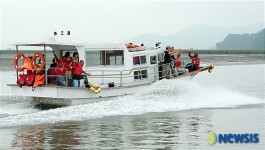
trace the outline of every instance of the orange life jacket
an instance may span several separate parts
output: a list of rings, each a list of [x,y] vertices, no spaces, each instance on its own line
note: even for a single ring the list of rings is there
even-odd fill
[[[26,68],[28,70],[32,70],[33,69],[32,62],[31,58],[27,57],[24,58],[23,67]]]
[[[41,85],[44,85],[45,79],[45,75],[44,74],[42,75],[35,75],[35,81],[33,87],[35,88]]]

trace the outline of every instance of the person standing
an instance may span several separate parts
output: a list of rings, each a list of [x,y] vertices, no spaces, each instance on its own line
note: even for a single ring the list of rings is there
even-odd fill
[[[66,74],[65,72],[67,83],[66,87],[67,86],[72,86],[72,64],[71,66],[72,62],[71,52],[67,51],[64,56],[66,59],[64,63],[64,67],[66,68]]]
[[[167,46],[165,51],[164,52],[164,61],[162,65],[163,70],[162,71],[162,78],[166,78],[164,77],[169,78],[170,76],[170,69],[171,57],[169,53],[170,53],[170,51],[171,47],[169,46]]]

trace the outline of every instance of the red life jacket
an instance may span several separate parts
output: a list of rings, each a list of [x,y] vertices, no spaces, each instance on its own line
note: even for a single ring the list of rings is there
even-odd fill
[[[24,85],[26,80],[27,76],[26,74],[20,74],[18,80],[17,79],[17,84],[21,87]]]
[[[197,57],[197,58],[193,56],[190,56],[191,60],[192,58],[192,63],[196,65],[195,66],[197,70],[200,69],[200,58]]]
[[[59,58],[57,62],[56,75],[65,76],[66,71],[66,67],[65,69],[64,64],[62,60],[60,59]]]
[[[177,68],[181,67],[181,59],[180,58],[176,58],[175,67]]]
[[[35,75],[33,74],[28,74],[27,76],[26,83],[28,86],[32,86],[35,78]]]
[[[73,72],[73,75],[81,75],[83,72],[83,70],[80,62],[76,63],[75,64],[75,68]]]

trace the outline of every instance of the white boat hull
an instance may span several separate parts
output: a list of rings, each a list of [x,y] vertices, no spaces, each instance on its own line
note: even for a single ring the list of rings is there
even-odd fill
[[[18,96],[22,96],[20,95],[31,97],[36,97],[55,98],[80,99],[84,98],[88,99],[93,98],[110,97],[114,96],[127,95],[134,93],[138,88],[139,90],[139,86],[145,86],[150,84],[139,85],[137,86],[117,87],[109,88],[102,89],[101,93],[95,94],[88,89],[82,88],[65,87],[55,86],[51,87],[47,86],[38,87],[33,92],[31,87],[27,87],[25,86],[21,88],[18,86],[14,84],[15,85],[9,85],[11,88],[11,95]]]

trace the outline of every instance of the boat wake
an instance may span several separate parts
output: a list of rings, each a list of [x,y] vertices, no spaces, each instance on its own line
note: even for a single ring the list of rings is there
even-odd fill
[[[179,111],[191,109],[214,108],[230,108],[245,105],[260,104],[264,104],[263,100],[261,99],[245,95],[245,94],[227,90],[223,87],[205,87],[194,81],[174,80],[162,80],[147,87],[142,88],[139,93],[135,93],[134,95],[112,98],[108,100],[88,104],[72,106],[24,114],[14,115],[0,118],[0,127],[41,124],[52,123],[56,123],[70,121],[81,121],[111,116],[132,115],[139,115],[152,112],[160,112]]]

